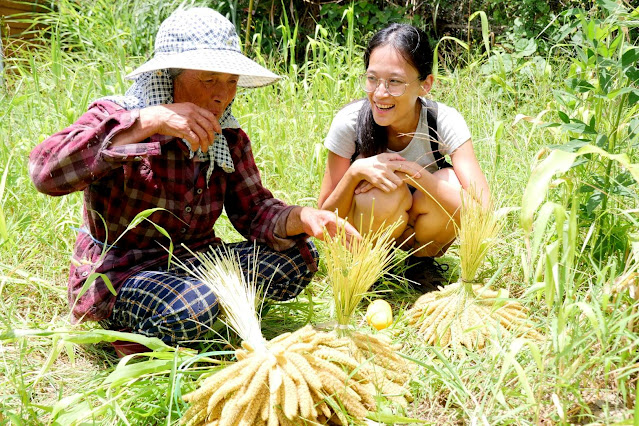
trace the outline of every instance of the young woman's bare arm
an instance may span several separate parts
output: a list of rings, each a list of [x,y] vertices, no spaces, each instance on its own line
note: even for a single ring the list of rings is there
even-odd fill
[[[474,152],[472,141],[470,139],[452,153],[451,158],[453,164],[453,168],[464,190],[471,193],[479,198],[484,206],[490,201],[490,190],[485,176],[482,171]]]
[[[341,157],[334,153],[329,151],[324,175],[318,200],[318,209],[333,211],[337,210],[339,216],[343,218],[347,215],[352,203],[354,191],[361,180],[353,176],[353,171],[350,167],[350,159]]]

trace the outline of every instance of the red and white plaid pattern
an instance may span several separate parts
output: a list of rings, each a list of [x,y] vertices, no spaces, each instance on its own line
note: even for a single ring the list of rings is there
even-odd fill
[[[171,237],[177,254],[183,254],[182,242],[196,252],[220,241],[213,232],[213,225],[224,209],[235,228],[248,240],[263,243],[278,251],[287,249],[296,244],[294,240],[277,237],[285,234],[286,219],[292,207],[275,198],[262,184],[254,159],[249,138],[241,129],[224,129],[225,134],[236,171],[229,174],[216,167],[207,188],[205,176],[209,163],[191,161],[188,149],[179,139],[156,135],[141,143],[114,147],[109,146],[110,139],[119,131],[130,127],[136,119],[135,113],[110,102],[98,101],[74,124],[50,137],[33,149],[30,155],[29,172],[37,189],[46,194],[60,196],[76,191],[84,191],[83,227],[89,231],[78,235],[70,268],[69,301],[73,308],[72,315],[75,320],[102,320],[110,315],[115,299],[101,278],[97,279],[80,299],[76,299],[87,277],[93,272],[105,274],[117,291],[125,279],[132,274],[167,262],[169,241],[151,222],[163,228]],[[136,227],[122,235],[137,213],[157,207],[164,209],[154,213]],[[103,241],[108,246],[121,237],[102,257]]]

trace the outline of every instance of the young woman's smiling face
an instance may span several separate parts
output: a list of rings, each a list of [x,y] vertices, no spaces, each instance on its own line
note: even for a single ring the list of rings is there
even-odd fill
[[[409,133],[415,131],[419,118],[419,110],[418,97],[427,94],[432,83],[432,76],[422,81],[418,80],[419,74],[416,68],[411,65],[393,46],[387,44],[375,48],[371,53],[367,71],[368,75],[381,79],[377,87],[373,92],[367,93],[371,106],[375,122],[381,126],[388,127],[396,133]],[[408,83],[403,94],[399,96],[392,96],[384,86],[388,80],[398,82]]]

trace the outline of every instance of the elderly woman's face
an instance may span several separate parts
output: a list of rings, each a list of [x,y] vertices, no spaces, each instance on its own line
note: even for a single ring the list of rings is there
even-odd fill
[[[174,103],[189,102],[208,110],[219,117],[234,98],[236,94],[239,75],[196,70],[185,70],[174,80]]]

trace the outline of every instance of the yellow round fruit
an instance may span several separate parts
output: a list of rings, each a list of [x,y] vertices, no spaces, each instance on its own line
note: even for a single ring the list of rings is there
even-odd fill
[[[377,330],[381,330],[390,326],[393,322],[393,318],[392,309],[388,302],[382,299],[377,299],[369,304],[366,315],[366,319],[368,324],[376,328]]]

